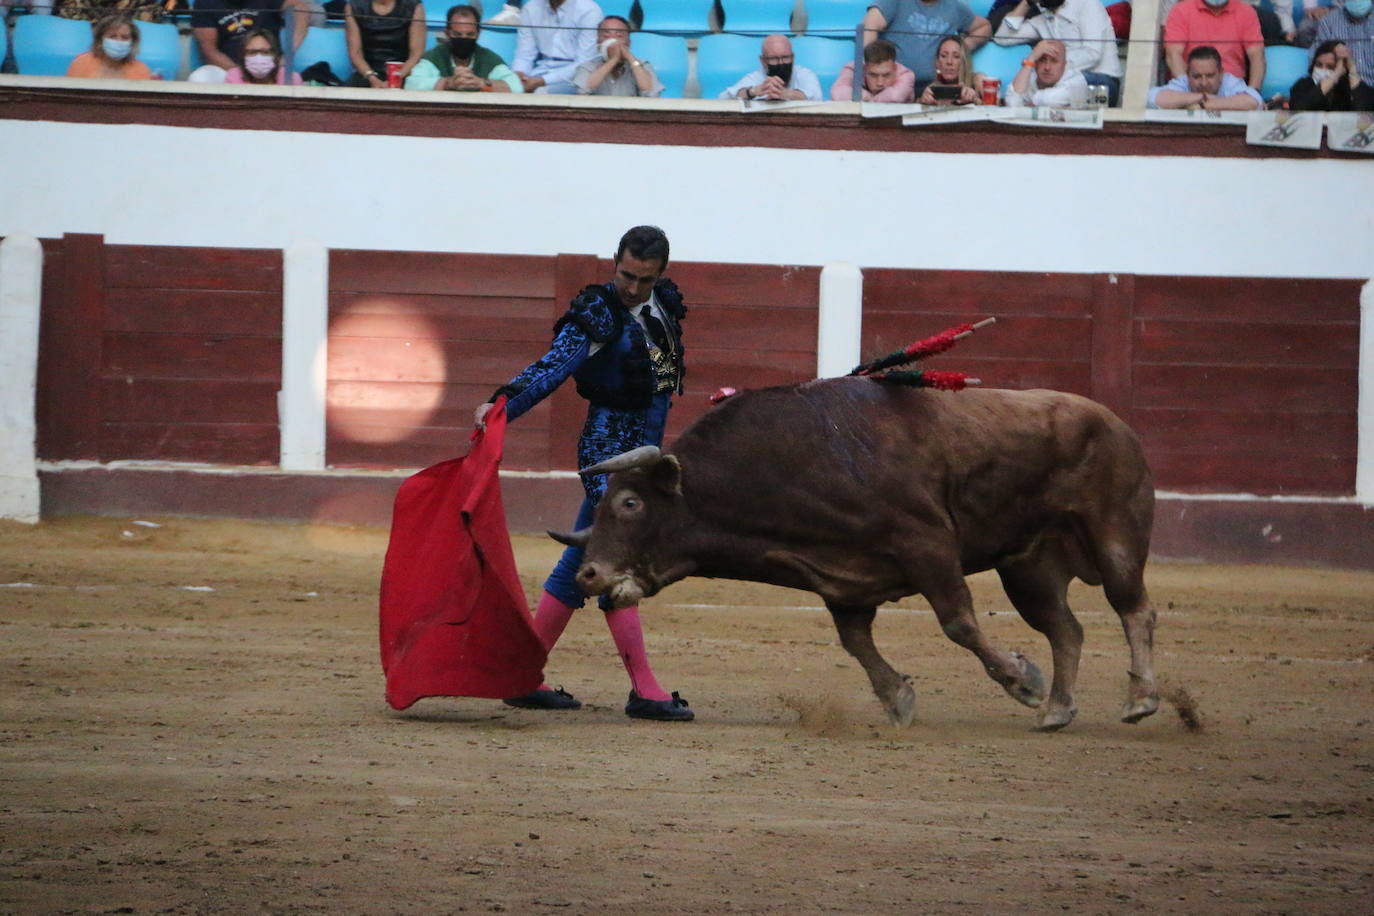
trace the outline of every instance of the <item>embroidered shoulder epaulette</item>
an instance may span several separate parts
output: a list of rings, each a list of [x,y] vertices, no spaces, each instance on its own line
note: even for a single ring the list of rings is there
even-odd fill
[[[670,315],[680,322],[685,317],[687,310],[681,293],[673,281],[665,277],[657,281],[654,288],[657,299],[661,306],[667,310]]]
[[[621,310],[614,307],[609,298],[605,286],[588,285],[572,301],[567,311],[559,318],[554,327],[555,335],[561,330],[565,324],[574,323],[594,342],[603,344],[618,336],[621,328]]]

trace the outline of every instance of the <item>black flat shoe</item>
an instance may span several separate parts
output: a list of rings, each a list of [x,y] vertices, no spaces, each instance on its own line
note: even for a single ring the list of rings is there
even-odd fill
[[[631,690],[624,713],[629,717],[662,721],[694,721],[694,712],[688,707],[688,702],[675,691],[669,700],[649,700],[639,696],[635,691]]]
[[[582,708],[582,703],[561,687],[554,689],[537,689],[522,696],[504,699],[503,703],[509,706],[526,709],[555,710],[573,710]]]

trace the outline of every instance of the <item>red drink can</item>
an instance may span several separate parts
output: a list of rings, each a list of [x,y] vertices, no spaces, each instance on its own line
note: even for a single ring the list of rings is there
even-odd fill
[[[982,104],[994,106],[998,104],[999,95],[1001,83],[1000,79],[996,78],[986,77],[982,84]]]
[[[404,65],[403,61],[386,61],[386,71],[387,81],[389,88],[402,88],[403,84],[401,76],[401,70]]]

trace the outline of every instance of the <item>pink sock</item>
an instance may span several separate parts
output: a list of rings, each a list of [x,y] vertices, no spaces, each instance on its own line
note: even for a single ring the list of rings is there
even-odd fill
[[[534,615],[534,629],[546,651],[550,652],[566,628],[575,610],[546,591],[537,605]],[[551,689],[548,684],[541,684],[540,689],[546,690]]]
[[[659,685],[648,662],[637,605],[606,612],[605,617],[620,656],[629,676],[633,689],[640,697],[651,700],[668,700],[672,697]]]

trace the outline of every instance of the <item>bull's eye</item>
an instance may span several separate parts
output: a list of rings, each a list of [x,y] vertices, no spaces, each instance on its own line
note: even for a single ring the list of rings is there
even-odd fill
[[[636,510],[639,506],[639,501],[633,497],[629,497],[624,500],[622,504],[623,508],[627,510]]]

